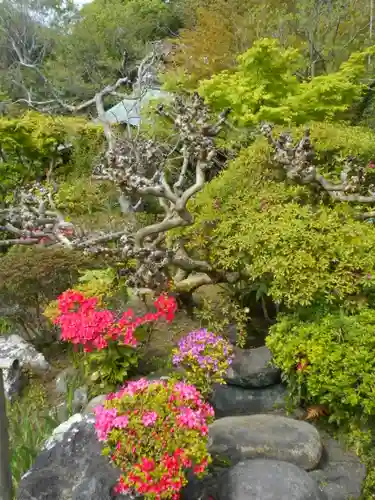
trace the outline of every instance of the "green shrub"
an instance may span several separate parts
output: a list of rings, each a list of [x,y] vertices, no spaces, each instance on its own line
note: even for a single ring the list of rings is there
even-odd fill
[[[88,163],[91,169],[92,154],[96,154],[102,133],[100,127],[96,126],[82,118],[60,117],[47,116],[34,112],[28,112],[22,116],[14,118],[8,117],[0,117],[0,141],[3,160],[0,164],[0,199],[17,186],[33,181],[37,178],[46,174],[52,167],[59,168],[59,174],[66,174],[73,168],[76,162],[76,168],[87,171]],[[68,146],[67,149],[58,149],[59,146]]]
[[[90,397],[94,397],[99,394],[108,393],[120,386],[128,379],[130,374],[134,371],[138,364],[139,358],[139,353],[135,348],[109,341],[106,349],[86,353],[78,359],[78,367],[83,366],[83,372],[90,386]]]
[[[101,182],[95,182],[88,176],[83,176],[77,177],[76,175],[69,178],[64,182],[60,184],[59,189],[54,198],[57,208],[61,210],[65,215],[74,216],[91,215],[97,212],[110,212],[117,200],[118,195],[112,184]]]
[[[214,288],[214,299],[201,293],[199,296],[199,307],[194,309],[194,317],[200,321],[201,325],[211,331],[221,334],[225,337],[227,331],[231,324],[235,324],[237,332],[236,337],[236,344],[240,347],[245,347],[247,334],[246,328],[249,320],[249,309],[246,307],[242,308],[231,294],[229,288]]]
[[[273,353],[275,363],[283,372],[284,379],[288,384],[290,403],[294,406],[302,403],[304,406],[321,405],[327,406],[329,418],[320,423],[332,434],[355,452],[367,467],[367,476],[364,484],[361,498],[365,500],[372,499],[375,492],[375,468],[374,429],[375,404],[373,395],[375,364],[373,355],[375,340],[374,334],[375,318],[375,311],[371,309],[364,309],[352,317],[339,312],[326,314],[322,311],[304,311],[303,317],[295,315],[281,317],[279,322],[272,328],[266,343]]]
[[[309,319],[303,320],[296,315],[281,317],[277,324],[272,327],[266,342],[273,355],[276,365],[280,367],[288,381],[292,397],[301,398],[308,404],[324,404],[330,409],[330,422],[347,424],[351,420],[357,419],[364,421],[375,416],[374,382],[375,364],[374,350],[375,346],[375,309],[362,309],[357,314],[350,316],[339,311],[330,314],[313,316]]]
[[[93,261],[92,257],[87,257],[83,253],[59,248],[44,248],[37,246],[31,247],[14,247],[0,259],[0,300],[3,308],[2,314],[21,330],[25,336],[26,340],[41,341],[50,341],[54,338],[51,329],[46,323],[43,316],[43,311],[47,304],[66,289],[71,287],[78,278],[80,269],[92,267]]]
[[[268,293],[275,302],[284,303],[289,307],[306,306],[317,300],[336,303],[373,288],[373,281],[367,278],[375,275],[375,259],[372,249],[375,243],[375,230],[373,226],[353,219],[351,206],[326,204],[307,187],[296,186],[286,183],[282,174],[270,166],[270,150],[265,140],[260,138],[233,161],[222,174],[209,183],[190,205],[194,218],[193,225],[181,231],[189,239],[191,249],[218,268],[239,272],[251,283],[264,284]],[[312,130],[312,139],[324,139],[331,151],[338,151],[343,155],[354,150],[354,142],[356,138],[356,151],[366,157],[371,156],[374,151],[367,132],[340,125],[331,126],[315,124]],[[354,137],[346,143],[346,139],[351,133]],[[325,153],[317,143],[321,154]]]

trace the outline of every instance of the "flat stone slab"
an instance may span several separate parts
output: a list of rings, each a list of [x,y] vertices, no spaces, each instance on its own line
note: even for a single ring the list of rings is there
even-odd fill
[[[271,460],[256,459],[240,462],[221,477],[217,500],[327,500],[325,493],[320,490],[316,482],[309,476],[307,472],[293,464],[287,462]]]
[[[324,447],[321,462],[319,465],[319,470],[312,471],[309,475],[318,482],[320,489],[325,492],[328,500],[357,500],[361,498],[361,493],[363,484],[366,477],[366,466],[360,462],[359,458],[355,453],[348,451],[337,441],[321,431],[320,433]]]
[[[214,454],[227,457],[231,464],[247,459],[263,458],[279,460],[292,463],[306,470],[313,470],[319,464],[322,454],[322,444],[319,433],[311,424],[285,417],[273,415],[261,415],[225,417],[214,422],[209,427],[210,446],[209,451]]]
[[[261,388],[280,383],[281,374],[279,369],[271,364],[272,359],[272,355],[267,346],[251,349],[241,349],[237,347],[234,348],[234,358],[232,363],[227,372],[225,379],[228,384],[248,388]]]
[[[259,389],[245,389],[240,387],[229,385],[216,385],[213,394],[209,399],[215,410],[215,417],[220,418],[228,416],[246,415],[263,413],[267,413],[277,408],[282,408],[286,406],[287,389],[281,384]]]

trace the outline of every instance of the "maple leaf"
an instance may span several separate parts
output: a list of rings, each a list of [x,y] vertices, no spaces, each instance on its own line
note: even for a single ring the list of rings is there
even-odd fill
[[[322,416],[326,416],[330,413],[329,412],[328,408],[324,405],[313,405],[307,409],[307,414],[305,418],[305,420],[316,420],[322,417]]]

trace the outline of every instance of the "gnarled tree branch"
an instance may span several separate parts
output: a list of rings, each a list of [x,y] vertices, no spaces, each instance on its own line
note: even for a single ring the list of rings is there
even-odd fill
[[[165,214],[150,225],[138,229],[127,223],[123,231],[86,237],[80,235],[79,229],[66,222],[53,204],[53,194],[38,185],[28,192],[23,191],[13,206],[0,211],[0,219],[4,224],[1,228],[14,236],[2,241],[0,245],[12,245],[16,241],[25,244],[42,243],[80,249],[91,252],[118,256],[120,260],[137,259],[137,269],[127,274],[129,285],[141,289],[164,289],[170,280],[174,280],[177,290],[190,291],[202,285],[227,280],[226,274],[215,269],[210,263],[196,259],[187,252],[183,240],[176,237],[171,244],[167,244],[166,233],[192,224],[193,218],[188,208],[188,201],[203,188],[218,151],[215,145],[215,139],[225,124],[229,110],[222,113],[215,124],[210,124],[207,109],[200,97],[195,93],[189,103],[176,98],[171,110],[166,110],[161,106],[157,109],[160,114],[170,119],[178,137],[177,144],[173,145],[160,144],[139,134],[130,138],[115,137],[92,171],[94,179],[112,181],[125,197],[134,195],[138,197],[152,196],[158,200]]]
[[[307,185],[314,185],[327,194],[334,200],[345,202],[351,202],[361,204],[375,204],[375,186],[373,183],[373,176],[370,176],[368,168],[361,165],[357,159],[353,157],[347,157],[344,162],[340,175],[340,182],[332,182],[320,173],[317,165],[315,152],[310,139],[310,131],[306,130],[303,137],[295,144],[294,144],[290,135],[285,133],[281,134],[276,140],[273,136],[272,128],[268,123],[262,126],[262,132],[267,138],[273,149],[273,160],[276,165],[282,168],[288,178],[298,184]]]

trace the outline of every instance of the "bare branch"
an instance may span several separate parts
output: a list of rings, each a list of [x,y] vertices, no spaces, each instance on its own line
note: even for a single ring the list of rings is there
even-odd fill
[[[168,270],[171,266],[183,271],[185,279],[191,279],[191,273],[207,274],[194,282],[206,282],[219,279],[219,275],[209,263],[191,258],[178,240],[172,248],[165,245],[165,235],[168,231],[190,225],[194,221],[187,207],[188,201],[204,187],[207,173],[213,165],[217,151],[213,139],[221,131],[229,111],[222,114],[214,126],[209,123],[208,112],[201,98],[195,93],[190,103],[186,104],[179,98],[175,98],[173,109],[166,111],[163,106],[158,108],[160,114],[168,118],[177,132],[179,147],[174,146],[172,149],[176,156],[171,155],[167,147],[139,135],[132,141],[118,141],[112,150],[105,153],[94,171],[94,178],[113,181],[120,190],[128,195],[136,194],[140,196],[151,195],[157,198],[165,213],[164,218],[133,233],[122,236],[121,241],[123,258],[136,258],[140,264],[135,274],[128,277],[134,286],[148,288],[157,285],[161,286],[168,281]],[[170,167],[177,161],[181,164],[179,170]],[[194,171],[193,180],[191,175]]]
[[[183,240],[175,238],[173,244],[167,244],[165,236],[168,231],[185,227],[193,223],[193,218],[187,206],[190,199],[203,188],[211,168],[216,168],[215,161],[217,153],[215,139],[222,129],[229,111],[223,112],[215,124],[210,124],[208,111],[198,94],[194,94],[188,103],[176,98],[172,108],[167,111],[160,107],[158,112],[168,116],[178,137],[177,145],[160,144],[138,133],[133,137],[119,137],[115,135],[108,140],[108,150],[99,158],[92,175],[95,179],[111,181],[119,189],[120,197],[141,199],[150,195],[158,200],[164,212],[164,217],[145,227],[137,228],[134,222],[125,224],[123,230],[110,233],[104,232],[94,235],[82,236],[77,228],[65,221],[63,215],[57,210],[53,200],[53,193],[37,185],[27,192],[23,191],[18,198],[15,205],[0,212],[0,218],[4,223],[3,229],[14,236],[0,244],[11,245],[18,241],[27,244],[42,243],[83,250],[91,253],[117,256],[119,260],[136,259],[138,267],[128,275],[128,285],[137,288],[165,288],[176,272],[176,285],[185,291],[194,289],[202,284],[213,283],[226,280],[226,274],[213,268],[210,263],[197,259],[186,251]],[[96,95],[98,111],[103,113],[102,96],[113,87],[105,89]]]
[[[311,143],[309,130],[306,130],[304,136],[294,146],[291,136],[285,133],[281,134],[278,139],[274,139],[271,126],[267,124],[262,126],[262,132],[267,138],[273,149],[273,160],[277,166],[281,167],[285,173],[288,179],[303,185],[309,184],[314,185],[322,191],[327,193],[333,200],[363,204],[371,204],[375,203],[375,186],[367,168],[362,166],[355,157],[347,157],[344,161],[341,171],[339,183],[332,182],[319,173],[315,160],[315,151]]]

